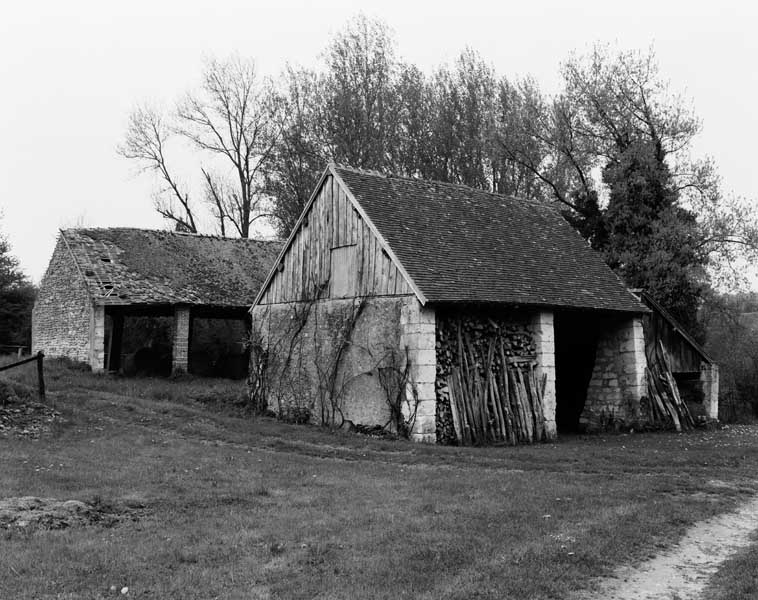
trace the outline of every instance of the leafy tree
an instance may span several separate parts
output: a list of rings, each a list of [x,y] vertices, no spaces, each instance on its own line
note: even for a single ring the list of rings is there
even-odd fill
[[[743,218],[731,202],[722,197],[711,161],[692,161],[688,151],[701,126],[688,103],[681,96],[671,93],[667,82],[661,78],[653,52],[611,52],[607,46],[596,46],[589,55],[571,57],[563,67],[564,90],[548,99],[528,80],[519,85],[516,104],[524,118],[510,121],[499,137],[502,154],[531,173],[544,196],[553,198],[565,205],[567,217],[597,250],[605,252],[609,264],[630,286],[642,287],[696,332],[697,310],[708,282],[708,267],[730,262],[737,254],[758,249],[754,218]]]
[[[603,215],[603,225],[606,229],[605,253],[608,264],[619,273],[629,287],[642,287],[668,309],[693,334],[699,333],[697,314],[702,293],[707,283],[705,267],[709,257],[697,249],[696,241],[700,236],[698,224],[694,213],[680,205],[679,194],[667,164],[659,159],[655,148],[641,141],[629,146],[604,168],[603,178],[610,191],[608,204]]]
[[[430,127],[431,133],[430,145],[433,152],[429,167],[421,174],[427,178],[463,184],[478,188],[492,189],[492,171],[490,163],[489,140],[493,128],[496,81],[494,70],[473,49],[465,49],[452,67],[444,66],[437,71],[430,83],[433,102]]]
[[[732,421],[742,419],[754,419],[758,414],[758,317],[758,296],[754,293],[741,293],[721,294],[706,292],[703,306],[700,312],[701,323],[706,333],[706,349],[719,366],[719,418],[723,421]]]
[[[362,168],[464,184],[512,195],[554,200],[562,206],[565,216],[630,286],[643,287],[692,329],[703,293],[711,282],[736,284],[742,274],[741,262],[758,256],[758,208],[741,198],[723,197],[712,160],[691,160],[690,148],[701,126],[688,101],[672,92],[660,73],[653,52],[616,52],[601,44],[585,55],[572,55],[562,67],[563,89],[547,97],[532,78],[512,82],[501,76],[472,49],[465,49],[452,64],[441,66],[429,76],[399,59],[392,31],[383,21],[357,16],[328,42],[319,69],[286,68],[276,92],[257,81],[252,63],[238,60],[209,63],[201,91],[184,99],[171,119],[147,110],[136,110],[121,152],[157,173],[164,184],[155,202],[159,212],[185,230],[198,231],[197,198],[205,199],[222,234],[230,230],[246,237],[254,220],[273,214],[280,234],[288,234],[309,198],[325,163],[330,160]],[[166,144],[174,137],[190,142],[206,161],[200,166],[204,187],[200,194],[176,179],[166,160]]]
[[[276,217],[276,226],[281,236],[286,237],[294,226],[309,198],[326,163],[329,159],[326,145],[320,141],[319,124],[323,83],[314,71],[289,67],[284,75],[278,98],[280,109],[278,113],[281,135],[273,149],[269,166],[266,173],[266,189],[274,203],[272,211]]]
[[[266,190],[273,199],[278,231],[285,236],[295,223],[307,201],[326,162],[333,161],[367,169],[391,170],[398,141],[397,99],[394,86],[401,68],[395,54],[395,42],[391,31],[384,22],[360,15],[347,23],[346,27],[335,35],[322,54],[323,67],[319,71],[288,67],[283,74],[277,99],[279,124],[281,133],[272,150],[266,178]]]
[[[0,234],[0,345],[22,345],[30,347],[31,343],[31,315],[36,293],[36,289],[28,280],[19,268],[18,261],[11,253],[10,245],[5,237]]]
[[[419,177],[426,177],[435,161],[435,152],[431,145],[432,116],[434,104],[433,92],[426,76],[417,66],[408,64],[400,64],[394,86],[396,97],[395,117],[397,121],[397,138],[392,149],[392,170],[396,173]]]
[[[360,15],[348,23],[342,31],[338,32],[327,48],[324,55],[327,67],[323,82],[323,110],[320,120],[321,135],[332,159],[361,168],[379,168],[386,165],[395,141],[396,131],[394,83],[398,68],[393,34],[384,22]]]

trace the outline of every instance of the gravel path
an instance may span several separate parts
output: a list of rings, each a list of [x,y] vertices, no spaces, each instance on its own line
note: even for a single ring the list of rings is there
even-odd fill
[[[582,600],[701,600],[701,593],[711,577],[725,560],[742,548],[751,544],[751,536],[758,528],[758,495],[737,510],[699,523],[692,527],[682,540],[668,551],[634,567],[622,567],[611,577],[601,582],[599,591],[593,595],[581,594]]]

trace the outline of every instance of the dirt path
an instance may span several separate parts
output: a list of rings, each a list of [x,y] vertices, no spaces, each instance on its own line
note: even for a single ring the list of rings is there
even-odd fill
[[[752,535],[758,528],[758,495],[735,511],[718,516],[694,525],[679,543],[666,552],[634,567],[622,567],[611,577],[601,582],[599,591],[593,595],[582,594],[581,599],[587,600],[696,600],[720,564],[740,549],[750,544]]]

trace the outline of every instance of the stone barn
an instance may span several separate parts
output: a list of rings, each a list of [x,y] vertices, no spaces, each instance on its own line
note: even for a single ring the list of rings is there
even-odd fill
[[[416,440],[449,443],[515,443],[555,438],[556,434],[594,426],[633,426],[647,419],[645,347],[642,318],[650,312],[624,285],[550,203],[508,197],[456,185],[389,176],[330,164],[256,298],[252,308],[251,398],[256,405],[289,420],[396,429]]]
[[[176,232],[125,228],[62,229],[40,288],[33,311],[32,342],[34,352],[41,350],[50,357],[66,357],[89,364],[95,370],[161,373],[188,371],[214,375],[245,376],[247,368],[247,351],[244,343],[249,334],[249,310],[251,303],[282,246],[281,242],[223,238]]]

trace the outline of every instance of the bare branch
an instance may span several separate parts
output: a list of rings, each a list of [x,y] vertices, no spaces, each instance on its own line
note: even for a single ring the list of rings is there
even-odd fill
[[[119,154],[138,163],[142,171],[154,171],[164,184],[154,198],[156,209],[164,218],[175,223],[177,227],[190,232],[198,232],[188,193],[182,190],[180,185],[169,169],[165,154],[165,146],[170,136],[170,131],[159,112],[147,106],[137,106],[130,115],[124,142],[116,148]]]

